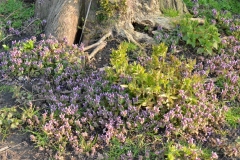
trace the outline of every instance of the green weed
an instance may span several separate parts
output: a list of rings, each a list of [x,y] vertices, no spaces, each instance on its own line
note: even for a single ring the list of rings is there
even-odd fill
[[[21,116],[18,111],[17,109],[18,108],[14,106],[14,107],[9,108],[5,107],[0,109],[0,134],[3,138],[1,139],[4,140],[10,132],[11,129],[15,129],[22,125],[22,121],[20,117]]]
[[[180,14],[179,13],[177,10],[173,9],[165,9],[164,11],[163,9],[163,14],[168,17],[176,17]]]
[[[187,42],[186,43],[190,45],[194,48],[196,47],[198,48],[197,51],[198,54],[211,55],[213,54],[213,50],[215,49],[217,50],[219,46],[220,40],[221,42],[220,35],[218,32],[218,29],[213,25],[210,24],[206,22],[202,25],[200,25],[197,21],[193,21],[189,19],[185,19],[181,21],[180,22],[180,29],[183,35],[183,40]]]
[[[0,93],[7,92],[14,92],[15,88],[15,86],[14,85],[10,85],[0,84]]]
[[[159,45],[153,47],[153,51],[150,62],[147,62],[142,65],[135,62],[131,64],[128,63],[128,55],[127,57],[128,43],[122,43],[119,47],[119,49],[112,52],[110,61],[113,67],[107,70],[107,74],[109,79],[115,81],[120,81],[119,77],[130,76],[132,81],[127,84],[123,81],[122,86],[126,87],[129,91],[139,98],[139,105],[144,106],[152,106],[158,98],[155,96],[161,97],[166,100],[165,102],[168,107],[172,106],[177,98],[178,93],[178,89],[185,89],[192,93],[190,86],[195,82],[201,81],[201,77],[193,76],[190,78],[183,78],[180,71],[176,71],[178,67],[186,65],[184,70],[191,70],[195,64],[195,62],[190,60],[188,64],[183,63],[172,55],[170,59],[171,63],[168,63],[165,61],[166,57],[167,47],[163,43]],[[181,87],[177,89],[173,87]],[[181,77],[184,79],[179,78]]]
[[[26,6],[23,1],[19,0],[7,0],[6,2],[2,2],[0,5],[0,14],[3,16],[0,16],[0,20],[4,23],[6,24],[7,21],[11,21],[11,25],[6,27],[9,28],[10,26],[12,27],[16,29],[20,29],[25,21],[29,20],[29,18],[33,17],[34,13],[34,7],[33,5],[29,6]]]
[[[18,35],[18,36],[26,31],[29,27],[34,26],[34,30],[32,34],[38,34],[42,32],[41,24],[41,20],[37,19],[38,18],[33,19],[34,13],[34,5],[28,5],[21,0],[6,0],[8,1],[1,2],[0,5],[0,42],[4,42],[10,39],[10,37],[14,35]]]
[[[240,13],[239,10],[240,5],[238,0],[198,0],[198,2],[202,9],[206,11],[209,11],[214,8],[218,10],[219,11],[223,10],[227,10],[233,13],[234,14],[238,14]],[[192,0],[183,0],[187,6],[191,8],[194,5]]]
[[[236,107],[231,107],[225,114],[225,118],[228,124],[233,127],[236,128],[237,126],[240,122],[240,106]]]
[[[165,154],[167,158],[166,158],[167,160],[184,159],[211,159],[211,151],[207,149],[202,149],[202,147],[200,147],[194,144],[180,143],[169,142],[166,146],[167,149]]]
[[[127,6],[126,5],[126,0],[122,0],[114,2],[112,2],[108,0],[99,0],[100,8],[98,12],[97,13],[98,19],[101,21],[105,21],[111,18],[116,17],[117,14],[123,14],[126,10]]]
[[[108,157],[109,160],[119,159],[121,158],[125,159],[134,158],[144,158],[148,160],[153,159],[154,159],[157,157],[157,153],[158,152],[154,153],[151,147],[151,143],[147,143],[147,137],[145,136],[149,133],[147,133],[144,135],[137,135],[132,139],[127,138],[125,142],[123,143],[118,140],[119,139],[113,138],[110,143],[112,143],[111,144],[107,153]],[[154,140],[160,142],[161,140],[161,138],[155,138],[159,140]],[[156,143],[152,141],[152,145],[154,143]]]

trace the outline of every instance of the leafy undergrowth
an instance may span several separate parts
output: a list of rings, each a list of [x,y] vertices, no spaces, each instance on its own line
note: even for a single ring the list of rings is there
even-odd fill
[[[215,16],[216,24],[208,24],[203,25],[186,21],[180,23],[172,33],[164,33],[160,26],[156,38],[157,44],[152,46],[152,52],[150,56],[130,43],[122,42],[117,49],[112,51],[110,62],[110,66],[103,71],[94,71],[87,63],[83,49],[75,45],[69,46],[66,40],[58,41],[53,37],[46,37],[42,35],[42,41],[36,41],[36,37],[20,42],[13,42],[13,46],[8,51],[0,53],[0,66],[1,78],[5,80],[27,81],[32,83],[32,92],[21,85],[10,86],[2,82],[0,92],[7,91],[12,92],[19,105],[9,108],[0,108],[0,133],[5,137],[14,129],[18,128],[31,134],[30,138],[39,149],[47,152],[55,159],[62,159],[70,153],[79,158],[83,155],[90,159],[170,159],[236,159],[240,157],[239,127],[240,117],[239,109],[240,105],[240,79],[239,38],[238,21],[231,21],[231,25],[235,25],[235,29],[231,29],[230,25],[224,26],[224,19]],[[183,50],[192,47],[196,55],[201,55],[201,61],[189,58],[180,59],[176,51],[180,46]],[[137,60],[133,61],[129,58],[133,53],[137,54]],[[214,32],[207,31],[206,26],[211,26]],[[186,28],[191,28],[190,33],[186,32]],[[206,37],[197,32],[205,32]],[[209,37],[212,41],[208,45]]]
[[[34,16],[34,5],[29,3],[29,4],[25,3],[21,0],[9,0],[5,1],[1,1],[0,6],[0,43],[5,43],[10,40],[13,36],[19,37],[23,35],[34,34],[38,34],[42,32],[42,28],[43,22],[41,22],[41,20],[37,18],[33,18]]]

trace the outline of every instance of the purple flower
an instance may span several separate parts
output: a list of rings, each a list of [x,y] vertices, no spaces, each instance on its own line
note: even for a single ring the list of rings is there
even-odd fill
[[[211,158],[214,159],[218,159],[218,156],[216,152],[212,152],[212,154]]]
[[[211,22],[214,26],[216,24],[216,20],[214,19],[212,19]]]
[[[12,22],[13,21],[9,20],[7,21],[7,25],[9,25],[10,26]]]
[[[198,0],[192,0],[193,2],[194,3],[198,3]]]
[[[164,36],[166,39],[169,38],[169,34],[165,33]]]
[[[84,43],[81,43],[79,47],[80,51],[84,51]]]
[[[217,15],[217,10],[216,9],[212,9],[212,13],[214,17]]]
[[[15,35],[20,35],[20,31],[16,29],[15,32],[14,30]]]
[[[44,18],[44,21],[43,19],[41,23],[43,26],[46,25],[47,22]]]
[[[158,31],[162,31],[163,30],[162,26],[158,26],[157,29]]]
[[[182,33],[180,33],[182,32],[178,33],[178,37],[181,37],[179,38],[183,37]]]
[[[9,30],[10,33],[14,33],[14,31],[15,31],[13,27],[10,27]]]
[[[198,11],[196,10],[193,11],[193,12],[195,16],[198,15]]]

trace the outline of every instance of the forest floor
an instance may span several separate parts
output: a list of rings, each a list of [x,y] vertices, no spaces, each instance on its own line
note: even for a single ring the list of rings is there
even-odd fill
[[[25,126],[20,126],[16,129],[11,129],[11,131],[6,133],[0,134],[0,154],[0,160],[47,160],[54,159],[53,157],[54,153],[50,150],[46,150],[41,147],[36,146],[36,144],[30,140],[30,132],[28,132],[23,128],[28,124],[24,124]],[[11,88],[11,86],[20,86],[22,91],[24,90],[31,93],[35,92],[32,87],[39,82],[37,78],[35,82],[28,80],[23,80],[19,77],[18,79],[14,79],[0,80],[0,109],[10,108],[15,106],[17,107],[22,106],[20,102],[22,97],[18,95],[17,88]],[[113,50],[116,50],[123,40],[122,38],[118,38],[109,38],[107,41],[107,46],[100,52],[93,59],[90,64],[91,68],[97,71],[101,70],[105,67],[110,66],[110,56]],[[206,64],[208,59],[210,59],[210,55],[205,56],[200,54],[196,54],[196,50],[188,45],[187,48],[185,42],[181,41],[175,49],[179,52],[173,53],[168,53],[168,55],[173,54],[181,60],[186,61],[186,59],[196,59],[196,65],[201,63]],[[74,155],[72,148],[67,146],[68,152],[64,155],[64,159],[68,160],[89,159],[104,159],[109,150],[109,148],[104,149],[94,156],[95,157],[90,158],[85,155]],[[224,126],[227,128],[222,128],[226,133],[230,133],[229,135],[225,135],[229,140],[229,142],[235,142],[236,139],[239,140],[240,134],[240,124],[239,126],[240,119],[239,119],[235,128],[232,128],[228,126]],[[5,42],[5,44],[9,44],[11,46],[12,40],[19,40],[27,38],[34,36],[34,34],[30,35],[15,36],[12,37],[12,38]],[[230,158],[225,155],[222,150],[217,152],[221,154],[219,154],[219,159],[225,160],[231,159],[236,160],[240,159],[239,157]],[[236,108],[240,106],[240,102],[237,98],[233,101],[225,100],[227,105],[228,103],[230,107],[232,102]],[[152,48],[150,46],[146,51],[147,55],[152,52]],[[210,146],[207,142],[202,145],[202,148]],[[135,57],[130,57],[130,61],[134,61]],[[40,106],[44,103],[39,102],[39,104],[34,104]],[[163,157],[167,159],[167,152]],[[239,56],[236,56],[236,62],[239,58]],[[138,153],[146,154],[142,151]],[[235,72],[239,73],[238,68]],[[190,153],[194,155],[194,151]],[[226,35],[220,35],[223,37]],[[230,150],[229,153],[233,153]],[[134,159],[138,159],[135,156]],[[207,159],[213,159],[212,157]],[[8,88],[3,88],[7,86]],[[4,49],[0,49],[0,51]],[[238,85],[240,86],[240,82]],[[6,137],[2,136],[6,135]],[[216,148],[212,147],[217,150]]]

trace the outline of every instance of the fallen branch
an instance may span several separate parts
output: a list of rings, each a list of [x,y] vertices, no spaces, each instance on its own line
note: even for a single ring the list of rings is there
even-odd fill
[[[196,21],[200,24],[204,24],[205,22],[205,20],[201,18],[192,18],[189,20]]]
[[[31,100],[31,102],[42,101],[46,101],[46,99],[34,99],[36,100]]]
[[[60,93],[64,94],[68,94],[74,92],[72,91],[63,91]]]
[[[2,39],[1,38],[0,42],[2,42],[9,37],[13,36],[14,35],[10,34],[8,35]]]
[[[0,149],[0,152],[2,152],[10,148],[11,147],[6,146],[6,147]]]
[[[84,47],[83,51],[86,51],[90,49],[98,46],[109,37],[113,34],[112,33],[111,31],[109,32],[102,37],[99,41],[89,46],[85,47]]]
[[[25,140],[24,142],[22,142],[10,147],[8,146],[4,147],[0,149],[0,152],[6,151],[6,150],[14,148],[18,146],[23,143],[26,145],[27,144]]]
[[[99,46],[98,44],[98,48],[97,46],[93,51],[88,57],[89,61],[90,60],[101,50],[107,45],[107,42],[102,42]]]

